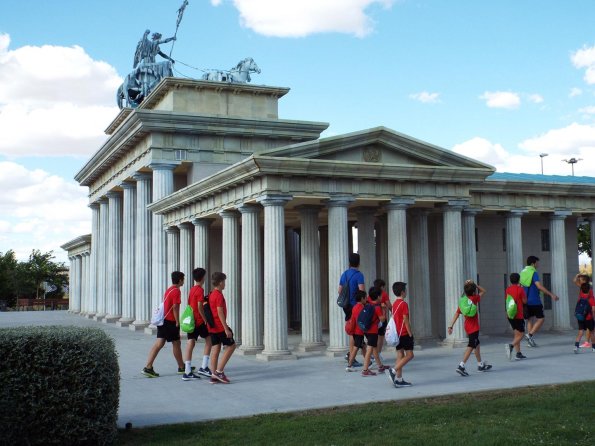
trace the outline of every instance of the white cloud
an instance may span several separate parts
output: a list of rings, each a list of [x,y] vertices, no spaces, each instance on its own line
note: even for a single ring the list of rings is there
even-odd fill
[[[0,135],[0,154],[8,157],[70,155],[89,156],[105,140],[104,129],[115,116],[118,110],[115,104],[115,92],[121,80],[113,67],[103,61],[95,61],[80,47],[62,47],[46,45],[40,47],[28,46],[10,50],[10,37],[6,34],[0,34]]]
[[[519,94],[514,92],[498,91],[495,92],[485,91],[479,98],[486,101],[486,105],[491,108],[497,108],[514,109],[518,108],[521,102]]]
[[[580,114],[581,113],[588,114],[595,114],[595,106],[589,106],[579,109]]]
[[[573,64],[576,68],[585,68],[585,72],[584,79],[586,83],[590,85],[595,84],[595,45],[591,47],[583,46],[583,48],[578,50],[571,55],[571,60]]]
[[[424,103],[435,103],[440,102],[439,98],[440,94],[438,93],[431,93],[424,91],[423,92],[410,94],[409,96],[410,98],[418,101]]]
[[[570,90],[569,97],[574,97],[582,95],[583,92],[580,88],[574,87]]]
[[[311,34],[333,32],[352,34],[358,37],[363,37],[372,32],[374,23],[371,17],[367,13],[367,9],[373,5],[379,5],[387,9],[391,7],[396,0],[312,0],[290,1],[268,0],[233,0],[233,4],[239,12],[241,24],[259,34],[278,37],[303,37]],[[210,0],[214,6],[220,5],[223,0]]]
[[[550,130],[542,135],[527,139],[519,144],[519,148],[535,154],[543,152],[549,152],[575,156],[581,151],[588,150],[595,152],[595,126],[572,123],[566,127],[557,129]]]
[[[544,98],[540,95],[538,94],[531,94],[528,96],[528,100],[533,103],[538,104],[544,102]]]

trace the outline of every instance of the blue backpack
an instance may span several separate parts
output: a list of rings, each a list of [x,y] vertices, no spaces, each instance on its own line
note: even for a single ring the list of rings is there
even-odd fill
[[[368,331],[372,324],[373,319],[375,312],[375,305],[367,303],[364,307],[358,316],[357,321],[359,327],[364,333]]]
[[[588,298],[580,298],[577,303],[575,309],[575,317],[578,319],[576,320],[581,322],[586,320],[587,314],[588,316],[591,312],[591,307],[589,304]]]

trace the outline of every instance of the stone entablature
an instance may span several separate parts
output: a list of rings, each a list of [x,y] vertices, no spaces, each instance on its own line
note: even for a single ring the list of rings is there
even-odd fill
[[[68,242],[61,246],[62,249],[68,252],[69,257],[80,255],[91,252],[91,234],[86,235],[80,236]]]

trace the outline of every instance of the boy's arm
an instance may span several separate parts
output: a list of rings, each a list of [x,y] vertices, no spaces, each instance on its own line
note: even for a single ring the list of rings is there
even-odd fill
[[[579,280],[580,273],[577,273],[574,278],[573,281],[576,286],[580,287],[581,285],[580,281]]]
[[[232,333],[230,328],[227,324],[225,315],[223,309],[223,307],[217,307],[217,311],[219,318],[221,322],[224,327],[225,333],[228,338],[232,338]]]
[[[527,296],[524,290],[524,289],[521,288],[522,294],[522,300],[523,304],[527,304]]]
[[[453,327],[457,320],[459,316],[459,312],[457,311],[454,316],[452,320],[451,321],[450,325],[448,327],[448,333],[449,335],[452,334]]]
[[[403,318],[403,324],[410,336],[413,337],[413,333],[411,327],[408,315],[404,315]]]
[[[380,309],[378,316],[381,322],[385,323],[387,319],[386,315],[386,311],[380,307],[379,309]]]
[[[481,297],[483,297],[484,293],[485,295],[486,290],[478,284],[476,284],[479,291],[480,298]]]
[[[173,305],[172,313],[173,312],[176,324],[176,327],[179,327],[179,313],[180,305],[175,303]]]
[[[206,316],[204,310],[204,303],[199,301],[198,303],[197,301],[197,309],[202,319],[206,324]]]
[[[554,301],[558,301],[559,300],[558,296],[557,296],[548,290],[538,281],[537,281],[535,282],[534,282],[539,291],[543,292],[545,294],[550,296]]]

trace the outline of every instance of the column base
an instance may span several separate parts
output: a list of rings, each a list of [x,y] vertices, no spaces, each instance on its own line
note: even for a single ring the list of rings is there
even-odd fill
[[[443,347],[447,347],[454,348],[465,347],[469,344],[467,343],[469,342],[467,338],[462,338],[456,339],[452,338],[454,339],[445,339],[437,344]]]
[[[93,319],[95,315],[95,313],[91,312],[84,314],[85,319],[86,318],[89,319]]]
[[[236,350],[236,354],[238,354],[244,356],[251,356],[256,355],[262,353],[264,346],[257,347],[251,346],[242,346]]]
[[[107,315],[103,318],[102,322],[107,324],[108,323],[116,323],[121,317],[121,315]]]
[[[139,331],[143,331],[149,324],[149,322],[147,321],[135,321],[128,325],[128,329],[135,332]]]
[[[256,359],[267,362],[271,361],[280,360],[296,360],[299,358],[294,354],[293,354],[288,350],[282,350],[280,351],[268,352],[264,352],[256,354]]]
[[[332,358],[343,357],[349,351],[349,347],[348,345],[344,347],[331,347],[327,348],[326,352],[326,356]]]
[[[101,322],[106,315],[105,313],[97,313],[99,314],[95,314],[95,317],[94,315],[93,320],[100,322]]]
[[[144,333],[149,335],[153,336],[157,334],[157,327],[152,325],[148,325],[148,326],[144,328]]]
[[[309,342],[307,343],[300,343],[296,349],[300,352],[315,352],[324,351],[326,348],[326,344],[323,342]]]
[[[133,319],[129,318],[122,318],[116,322],[116,326],[121,328],[125,328],[129,326],[133,321]]]

